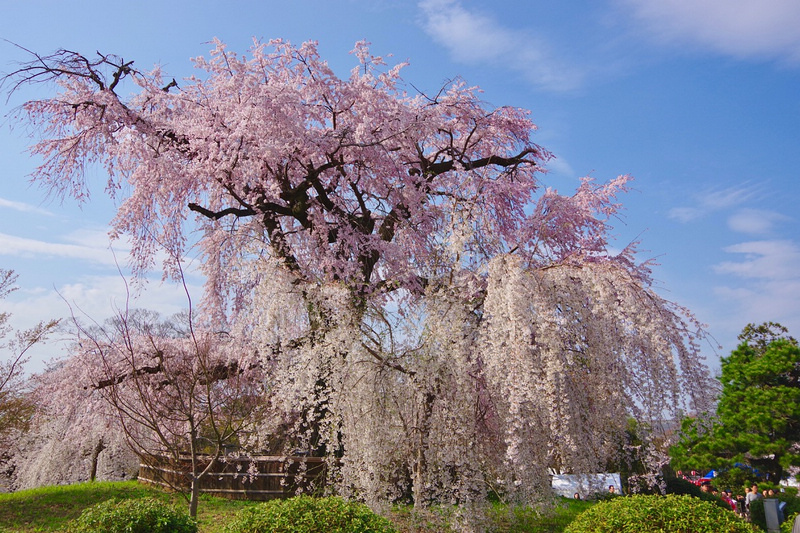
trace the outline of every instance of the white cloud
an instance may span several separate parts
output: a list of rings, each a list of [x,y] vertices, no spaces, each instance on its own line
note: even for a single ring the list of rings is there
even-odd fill
[[[677,207],[669,210],[668,214],[668,218],[684,223],[688,223],[701,217],[705,213],[702,209],[691,207]]]
[[[731,208],[757,197],[759,192],[756,186],[745,183],[741,185],[720,189],[710,189],[693,196],[694,206],[683,206],[672,208],[668,213],[669,218],[685,223],[698,219],[709,213]]]
[[[106,235],[103,243],[94,233],[89,241],[81,241],[77,234],[67,237],[77,244],[69,244],[37,240],[20,237],[0,232],[0,255],[56,257],[85,260],[106,265],[115,265],[115,260],[110,251],[108,238]]]
[[[740,58],[755,58],[762,57],[777,58],[793,62],[800,62],[800,1],[791,0],[618,0],[620,4],[632,10],[634,17],[644,23],[646,35],[664,42],[704,46],[720,53]]]
[[[770,233],[776,224],[782,222],[791,220],[790,217],[774,212],[755,209],[743,209],[731,215],[728,219],[728,225],[731,230],[742,233],[753,235],[764,235]]]
[[[722,189],[718,189],[709,191],[701,196],[701,205],[709,209],[716,210],[728,208],[738,205],[755,197],[757,192],[754,186],[747,184]]]
[[[714,287],[713,292],[718,310],[716,320],[716,326],[727,333],[731,340],[747,323],[778,322],[794,332],[800,331],[800,270],[797,266],[800,262],[800,244],[787,240],[763,240],[742,243],[725,248],[726,252],[742,255],[740,260],[722,262],[713,267],[717,274],[734,276],[737,280]],[[733,340],[725,349],[731,350],[735,344]]]
[[[715,265],[714,270],[719,273],[730,274],[743,278],[764,279],[776,281],[787,280],[800,280],[800,247],[792,241],[784,240],[763,240],[741,243],[727,247],[723,250],[730,253],[744,254],[743,260],[736,262],[732,261],[724,262]]]
[[[150,309],[158,312],[163,316],[169,316],[189,307],[183,287],[177,284],[152,281],[141,292],[131,288],[130,295],[121,275],[84,276],[78,281],[62,284],[56,289],[35,288],[31,290],[22,287],[3,301],[3,311],[11,313],[11,325],[17,329],[27,329],[44,320],[61,318],[66,326],[72,313],[84,322],[94,321],[101,323],[125,307]],[[34,347],[30,353],[32,360],[26,368],[29,372],[37,372],[44,369],[46,361],[64,354],[68,344],[69,335],[65,331],[55,335],[49,342]],[[188,284],[194,302],[198,302],[202,289],[200,284]],[[0,359],[5,355],[0,350]]]
[[[745,286],[735,286],[724,285],[715,287],[713,293],[721,308],[717,316],[716,324],[720,329],[727,330],[732,338],[748,323],[761,323],[769,321],[779,322],[795,334],[800,330],[800,285],[800,279],[774,281],[766,280]],[[733,348],[733,343],[726,348]]]
[[[109,250],[113,248],[116,253],[127,253],[130,248],[126,238],[111,241],[107,228],[77,228],[62,236],[62,238],[67,242],[87,247]]]
[[[49,216],[53,216],[53,213],[44,209],[25,203],[0,198],[0,208],[4,208],[11,209],[16,211],[35,214]]]
[[[571,178],[575,178],[577,174],[569,163],[569,162],[562,158],[554,157],[547,162],[546,167],[549,171],[561,176]]]
[[[164,315],[171,315],[189,306],[185,293],[181,285],[173,283],[150,282],[139,290],[127,284],[122,276],[90,276],[78,282],[66,284],[60,287],[56,295],[61,301],[61,308],[68,310],[67,302],[75,308],[76,314],[84,313],[93,319],[101,321],[110,316],[118,309],[131,308],[145,308],[155,310]],[[198,286],[189,285],[190,290],[193,294],[193,301],[198,301],[194,298],[202,289]],[[53,297],[52,294],[44,297]]]
[[[505,27],[491,16],[465,9],[459,0],[420,0],[419,5],[424,18],[422,27],[433,39],[448,49],[455,60],[466,64],[487,65],[502,65],[520,73],[532,83],[547,90],[562,91],[572,90],[580,85],[582,76],[574,68],[564,64],[555,57],[544,42],[528,32]]]

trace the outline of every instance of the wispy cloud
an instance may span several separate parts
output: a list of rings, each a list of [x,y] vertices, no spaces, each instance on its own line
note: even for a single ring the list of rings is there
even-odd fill
[[[795,278],[791,280],[761,280],[755,283],[748,284],[716,286],[713,290],[714,297],[721,308],[717,313],[715,322],[719,330],[727,330],[732,338],[748,323],[761,323],[769,321],[779,322],[795,333],[800,330],[800,279]],[[727,349],[733,348],[732,343]]]
[[[422,12],[424,29],[434,40],[448,49],[455,60],[466,64],[495,65],[501,64],[517,72],[539,87],[554,91],[568,91],[580,86],[583,77],[580,72],[557,58],[544,41],[529,32],[508,28],[486,13],[467,10],[459,0],[420,0],[419,5]]]
[[[777,281],[784,280],[800,279],[800,246],[790,240],[764,240],[741,243],[724,248],[725,252],[745,255],[743,260],[724,262],[714,266],[715,272],[735,275],[739,277],[755,279],[765,279]]]
[[[51,242],[21,237],[0,232],[0,255],[24,256],[29,257],[35,256],[64,258],[84,260],[105,265],[115,265],[115,259],[110,250],[108,236],[103,238],[94,232],[90,232],[82,235],[72,234],[64,237],[72,243]]]
[[[644,25],[643,33],[663,42],[705,47],[720,53],[740,58],[774,58],[800,64],[800,2],[793,0],[618,0],[619,4],[628,9]]]
[[[760,194],[756,186],[746,183],[741,185],[720,189],[711,189],[694,195],[692,199],[694,205],[688,206],[681,206],[673,208],[668,212],[668,217],[683,223],[687,223],[700,218],[710,213],[735,207],[755,198]]]
[[[0,197],[0,209],[11,209],[20,212],[49,216],[54,216],[52,212],[46,210],[26,203],[9,200]]]
[[[683,223],[688,223],[701,217],[705,212],[704,210],[696,207],[676,207],[669,210],[668,215],[669,218]]]
[[[549,171],[561,176],[570,178],[574,178],[578,175],[567,160],[556,156],[547,162],[546,167]]]
[[[736,280],[729,283],[724,282],[714,288],[714,295],[725,308],[720,314],[720,324],[727,315],[730,329],[739,330],[747,323],[760,323],[766,321],[775,321],[781,323],[792,331],[800,331],[800,270],[797,266],[800,262],[800,244],[789,240],[762,240],[742,243],[725,248],[726,252],[739,255],[741,259],[734,261],[726,261],[715,265],[714,270],[721,275],[733,276]]]
[[[791,221],[791,218],[776,212],[756,209],[741,209],[728,218],[728,227],[734,231],[751,235],[765,235],[771,233],[776,225],[782,222],[786,222]]]
[[[154,290],[137,291],[135,287],[127,287],[121,275],[82,276],[79,280],[52,288],[22,288],[11,295],[3,303],[3,311],[11,313],[11,325],[18,329],[29,329],[42,320],[60,318],[69,321],[71,314],[84,321],[102,322],[126,307],[154,310],[167,317],[189,307],[189,302],[181,285],[151,280],[149,287]],[[39,372],[45,368],[45,363],[52,358],[67,353],[70,338],[65,332],[44,344],[35,346],[29,353],[33,358],[26,370],[30,372]],[[188,285],[193,301],[199,301],[202,290],[202,283],[192,283]],[[5,355],[0,349],[0,359]]]

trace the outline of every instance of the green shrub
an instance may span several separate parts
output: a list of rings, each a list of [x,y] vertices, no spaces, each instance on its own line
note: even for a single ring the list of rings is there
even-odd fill
[[[337,497],[317,498],[306,496],[299,496],[284,500],[272,500],[261,505],[245,509],[237,514],[235,518],[226,526],[224,533],[394,533],[394,529],[390,521],[376,514],[365,505],[355,502],[349,502]]]
[[[781,533],[792,533],[793,525],[794,521],[798,515],[797,513],[793,514],[787,515],[787,519],[780,525],[780,529]]]
[[[766,518],[763,499],[759,498],[751,502],[749,508],[750,519],[752,523],[764,530],[766,530]]]
[[[137,499],[121,500],[111,499],[101,503],[85,509],[79,517],[70,523],[68,531],[78,533],[197,533],[197,523],[186,514],[158,500],[150,498]]]
[[[769,498],[774,498],[787,503],[783,511],[785,518],[792,517],[800,512],[800,499],[788,493],[779,493]],[[751,502],[750,507],[751,522],[764,530],[767,529],[765,509],[763,499],[758,499]],[[781,525],[786,524],[787,520]]]
[[[711,503],[687,495],[677,496],[638,495],[601,502],[582,513],[565,529],[565,533],[752,533],[758,530],[740,519],[731,511],[727,511]]]
[[[795,495],[791,493],[781,493],[776,497],[780,500],[786,502],[786,505],[783,510],[784,516],[788,519],[789,515],[793,516],[799,514],[800,514],[800,499]]]

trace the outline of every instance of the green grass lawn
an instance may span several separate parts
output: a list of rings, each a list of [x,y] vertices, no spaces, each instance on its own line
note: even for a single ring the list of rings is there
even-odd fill
[[[172,503],[183,509],[188,507],[184,499],[178,494],[168,493],[132,482],[100,482],[48,487],[0,495],[0,532],[46,532],[62,530],[69,521],[79,516],[83,509],[92,505],[115,497],[120,499],[154,497]],[[582,511],[591,506],[590,502],[563,500],[550,512],[543,515],[527,508],[510,511],[503,505],[495,504],[488,515],[492,530],[510,533],[527,533],[532,532],[555,533],[560,532]],[[437,533],[451,531],[449,513],[444,509],[417,512],[407,505],[393,508],[389,516],[402,533]],[[219,533],[233,514],[244,507],[258,504],[257,502],[235,501],[202,495],[198,512],[198,520],[201,533]]]

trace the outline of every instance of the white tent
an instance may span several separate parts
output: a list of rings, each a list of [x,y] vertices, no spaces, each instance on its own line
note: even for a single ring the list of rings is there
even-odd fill
[[[603,493],[608,492],[610,486],[614,486],[616,493],[622,494],[622,487],[619,473],[599,473],[595,474],[561,474],[552,476],[551,486],[558,495],[572,498],[576,492],[582,498],[586,498],[595,493]]]

